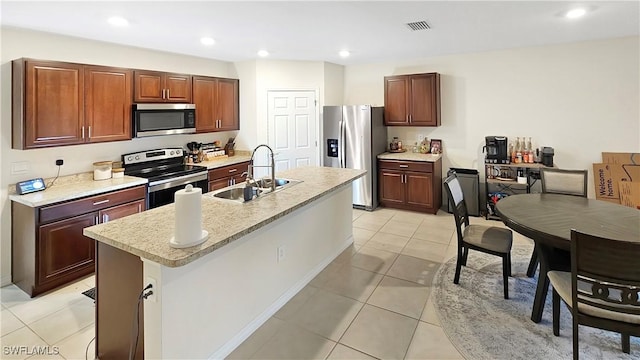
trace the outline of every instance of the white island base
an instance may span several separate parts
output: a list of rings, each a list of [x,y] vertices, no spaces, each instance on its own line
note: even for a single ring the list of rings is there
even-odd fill
[[[146,359],[222,359],[238,346],[353,242],[352,231],[352,184],[340,188],[197,260],[180,267],[168,267],[143,258],[143,269],[145,285],[152,277],[157,285],[152,290],[155,296],[144,302],[144,353]]]

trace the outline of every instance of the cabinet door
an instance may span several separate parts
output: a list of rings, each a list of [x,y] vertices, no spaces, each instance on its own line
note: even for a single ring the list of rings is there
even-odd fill
[[[218,131],[239,130],[239,81],[236,79],[217,79],[217,95],[216,102],[217,118],[219,121]]]
[[[139,71],[135,70],[134,73],[134,102],[164,102],[164,93],[163,72]]]
[[[190,75],[172,74],[165,74],[165,81],[164,86],[166,90],[165,99],[167,102],[171,102],[190,103],[192,100],[192,80]]]
[[[439,125],[439,91],[436,85],[437,81],[436,74],[428,74],[412,75],[409,79],[409,92],[410,96],[409,101],[409,123],[413,126],[435,126]]]
[[[139,200],[113,207],[100,211],[98,215],[100,223],[105,223],[123,217],[141,212],[145,210],[145,200]]]
[[[209,191],[212,191],[224,188],[230,186],[230,177],[225,177],[227,178],[221,178],[210,181],[209,182]]]
[[[385,77],[385,86],[384,119],[385,125],[404,125],[408,124],[409,115],[408,110],[409,97],[408,76],[393,76],[391,77]]]
[[[416,205],[431,208],[433,205],[432,182],[432,173],[406,172],[405,174],[406,184],[407,204],[412,205]]]
[[[217,124],[215,98],[217,82],[216,78],[206,77],[193,77],[193,102],[196,107],[196,132],[213,132],[217,130]]]
[[[28,60],[25,64],[25,81],[24,148],[31,148],[84,143],[83,128],[84,121],[83,116],[84,96],[83,65],[75,64]],[[14,72],[14,76],[23,76]]]
[[[405,203],[405,185],[403,181],[403,172],[386,170],[382,170],[379,177],[380,183],[380,200],[385,204],[398,204],[400,205]]]
[[[127,69],[121,69],[93,66],[86,66],[84,72],[86,101],[85,102],[85,123],[87,127],[87,137],[89,142],[99,142],[123,140],[131,140],[132,75],[132,71]]]
[[[83,235],[83,228],[97,224],[97,211],[87,214],[44,225],[39,227],[38,252],[39,257],[36,261],[38,265],[38,283],[42,283],[55,281],[73,273],[87,271],[87,273],[93,272],[95,253],[95,241]]]

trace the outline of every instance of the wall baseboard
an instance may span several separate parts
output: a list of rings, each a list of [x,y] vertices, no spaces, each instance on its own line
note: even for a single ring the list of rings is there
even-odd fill
[[[299,281],[295,285],[290,288],[279,298],[231,339],[222,346],[213,354],[208,359],[224,359],[270,318],[282,307],[301,290],[317,275],[339,255],[353,243],[353,237],[351,236],[345,242],[336,253],[331,255],[326,258]]]
[[[11,284],[12,283],[10,275],[8,275],[0,277],[0,287],[3,287]]]

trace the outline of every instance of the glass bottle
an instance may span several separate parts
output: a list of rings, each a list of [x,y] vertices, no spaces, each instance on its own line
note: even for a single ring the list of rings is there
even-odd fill
[[[527,147],[529,151],[529,156],[528,160],[529,163],[533,163],[534,161],[534,150],[532,146],[532,144],[531,137],[528,138]]]
[[[516,152],[515,163],[521,163],[522,161],[522,144],[519,137],[517,137],[516,140]]]

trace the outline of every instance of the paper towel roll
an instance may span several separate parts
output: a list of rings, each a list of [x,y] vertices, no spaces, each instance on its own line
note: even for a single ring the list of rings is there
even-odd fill
[[[183,189],[175,192],[175,231],[174,236],[170,241],[171,246],[180,248],[198,245],[206,240],[208,236],[207,232],[202,230],[202,219],[201,208],[202,188],[195,188],[189,184]]]

